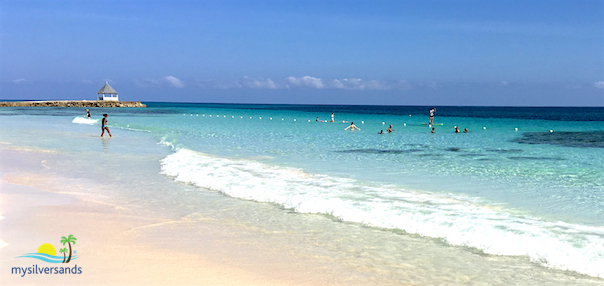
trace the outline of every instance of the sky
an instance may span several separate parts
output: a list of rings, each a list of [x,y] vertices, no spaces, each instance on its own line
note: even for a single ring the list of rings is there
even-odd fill
[[[346,1],[342,0],[304,1],[251,1],[233,0],[211,1],[54,1],[0,0],[0,100],[96,99],[96,92],[107,82],[119,92],[120,100],[133,101],[245,103],[494,106],[604,106],[604,0],[521,0],[482,1],[444,0]]]

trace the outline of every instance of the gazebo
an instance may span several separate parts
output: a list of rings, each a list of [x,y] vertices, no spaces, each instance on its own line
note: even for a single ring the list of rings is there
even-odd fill
[[[98,98],[98,100],[113,101],[119,101],[118,96],[118,92],[114,89],[106,82],[106,84],[97,92]]]

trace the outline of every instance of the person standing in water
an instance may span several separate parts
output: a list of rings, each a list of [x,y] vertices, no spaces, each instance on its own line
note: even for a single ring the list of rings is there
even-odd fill
[[[89,109],[86,109],[87,117],[89,120],[91,117],[91,115]]]
[[[356,129],[361,130],[360,128],[356,127],[352,121],[349,127],[348,125],[347,129],[346,127],[345,130],[351,129],[349,130],[354,131]]]
[[[389,133],[392,133],[394,130],[393,131],[392,126],[391,124],[387,130],[385,130]]]
[[[435,111],[435,108],[434,107],[430,109],[429,114],[429,125],[433,124],[434,115]]]
[[[335,122],[334,119],[335,121],[335,117],[334,113],[331,113],[331,121],[329,122]]]
[[[107,114],[103,114],[102,125],[102,132],[101,137],[103,137],[105,131],[105,129],[111,138],[112,136],[107,126]]]

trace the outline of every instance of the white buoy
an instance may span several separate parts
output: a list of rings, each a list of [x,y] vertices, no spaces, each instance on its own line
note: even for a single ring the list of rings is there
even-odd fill
[[[195,115],[198,117],[198,114]]]
[[[550,133],[553,133],[553,130],[550,130]]]
[[[209,117],[212,117],[212,115],[209,115]]]
[[[240,116],[241,120],[243,117],[244,116]]]
[[[409,114],[410,117],[413,115]]]
[[[310,122],[310,120],[307,121]]]
[[[486,127],[483,127],[484,130],[486,130]]]
[[[518,128],[515,128],[515,131],[518,131]]]
[[[234,118],[234,116],[231,117]]]
[[[252,119],[252,117],[249,118]]]
[[[404,123],[404,126],[406,126],[406,123]]]
[[[205,116],[205,114],[201,115],[204,116]]]
[[[282,122],[284,119],[285,118],[282,118]]]
[[[296,119],[293,120],[296,121]]]
[[[183,114],[183,116],[186,116],[186,114]]]
[[[262,117],[259,117],[259,119],[262,119]]]
[[[362,121],[362,124],[364,124],[364,121]]]
[[[270,117],[270,120],[272,120],[272,117]]]
[[[385,125],[385,122],[382,122],[383,125]]]

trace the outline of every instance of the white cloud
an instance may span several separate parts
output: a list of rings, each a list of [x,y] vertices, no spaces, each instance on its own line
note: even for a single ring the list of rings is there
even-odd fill
[[[276,89],[279,87],[270,79],[256,79],[246,76],[244,76],[242,80],[237,81],[236,85],[240,87],[254,88],[258,88],[263,89],[261,88],[270,89]]]
[[[279,81],[275,81],[269,78],[253,78],[245,75],[243,78],[233,81],[201,80],[199,79],[195,80],[195,85],[201,88],[207,88],[228,89],[237,88],[264,89],[303,88],[326,89],[364,90],[409,90],[413,85],[404,80],[392,81],[366,80],[355,78],[351,78],[324,80],[320,78],[309,76],[296,77],[291,76]],[[138,85],[149,84],[140,80]]]
[[[211,88],[224,89],[241,88],[264,89],[278,89],[284,86],[277,83],[270,79],[257,78],[253,78],[248,76],[245,76],[239,80],[228,82],[213,80],[195,80],[195,84],[199,87],[204,88]]]
[[[599,89],[604,89],[604,81],[599,81],[594,83],[594,87],[598,88]]]
[[[325,87],[321,78],[318,78],[309,76],[305,76],[297,78],[292,76],[288,77],[285,81],[292,85],[297,86],[306,86],[315,88],[320,89]]]
[[[408,90],[412,88],[412,85],[408,82],[405,80],[398,80],[394,85],[394,87],[395,89]]]
[[[17,79],[13,80],[14,83],[19,84],[26,82],[26,79]]]
[[[334,88],[352,89],[363,90],[386,90],[392,87],[387,83],[382,81],[372,80],[366,81],[361,79],[353,78],[349,78],[351,79],[334,80]]]
[[[351,78],[349,79],[343,79],[339,82],[345,87],[343,88],[354,89],[365,89],[361,79]]]
[[[340,80],[336,79],[332,82],[333,87],[338,89],[342,89],[346,87]]]
[[[173,76],[165,76],[167,77],[163,78],[175,87],[178,88],[183,88],[184,86],[184,85],[181,80]]]
[[[292,76],[285,79],[287,86],[291,85],[293,86],[310,87],[320,89],[325,89],[329,88],[338,89],[370,90],[386,90],[394,87],[384,81],[370,80],[368,81],[360,79],[355,78],[335,79],[331,81],[327,81],[325,82],[320,78],[313,77],[309,76],[305,76],[297,78]]]

